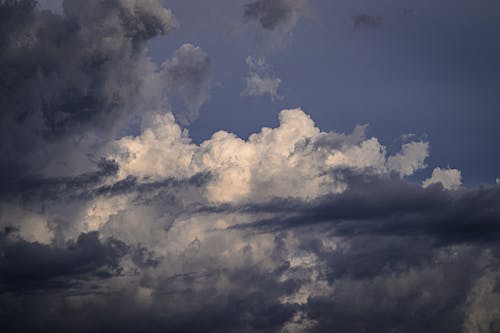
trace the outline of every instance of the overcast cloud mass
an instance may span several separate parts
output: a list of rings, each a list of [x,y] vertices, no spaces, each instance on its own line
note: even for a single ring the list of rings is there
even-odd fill
[[[343,57],[320,60],[317,64],[296,62],[310,49],[300,49],[302,20],[322,29],[327,37],[341,29],[344,37],[335,39],[340,49],[354,40],[395,28],[394,17],[411,19],[419,13],[418,3],[409,3],[391,12],[360,0],[341,24],[321,22],[321,7],[332,3],[301,0],[216,1],[208,3],[149,0],[66,0],[60,1],[0,0],[0,322],[2,332],[301,332],[435,332],[500,333],[500,185],[493,177],[489,183],[467,181],[469,173],[481,179],[483,161],[470,173],[434,154],[433,141],[424,129],[412,135],[405,126],[391,139],[371,134],[374,126],[361,121],[347,129],[335,130],[328,117],[295,103],[298,91],[324,91],[325,82],[306,73],[300,83],[284,70],[292,57],[297,73],[314,72],[317,65],[326,69]],[[498,167],[496,136],[488,141],[477,138]],[[471,81],[486,91],[499,87],[496,80]],[[335,111],[339,119],[352,116],[348,109]],[[449,149],[472,154],[466,147],[449,145]],[[375,115],[381,122],[392,123],[388,114]],[[390,74],[376,81],[382,86],[393,79]],[[323,101],[341,96],[333,88]],[[492,5],[495,15],[500,20],[500,7]],[[262,122],[257,128],[245,127],[253,121]],[[354,68],[360,58],[348,57]],[[499,109],[493,98],[489,107]],[[326,36],[316,35],[319,44]],[[358,92],[356,101],[366,98]],[[215,125],[217,129],[201,139]],[[409,97],[402,93],[395,100]]]

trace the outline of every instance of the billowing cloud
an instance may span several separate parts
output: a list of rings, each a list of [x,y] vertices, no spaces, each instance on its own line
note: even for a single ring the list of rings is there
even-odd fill
[[[154,37],[167,34],[178,26],[175,16],[157,0],[62,1],[63,13],[57,14],[47,11],[40,11],[31,0],[1,2],[0,12],[3,18],[0,27],[0,70],[3,78],[0,87],[0,133],[2,154],[10,157],[1,161],[2,177],[9,179],[21,177],[20,172],[40,173],[50,175],[70,175],[90,169],[98,158],[104,141],[130,132],[130,127],[137,131],[153,114],[168,112],[170,105],[179,100],[182,108],[176,108],[178,118],[190,121],[194,120],[202,104],[208,99],[211,79],[210,58],[201,49],[190,44],[182,45],[160,69],[147,55],[146,43]]]
[[[424,161],[428,154],[428,144],[424,142],[415,142],[402,145],[402,151],[393,156],[387,156],[386,149],[376,138],[365,138],[364,127],[358,128],[350,135],[322,132],[308,116],[301,109],[285,110],[280,113],[280,125],[276,129],[264,128],[259,132],[253,134],[245,141],[228,132],[220,131],[198,146],[191,143],[186,135],[170,115],[158,116],[150,129],[137,137],[125,137],[118,141],[108,158],[116,160],[121,165],[120,174],[122,178],[130,175],[150,179],[160,179],[168,177],[189,177],[199,173],[211,173],[213,178],[207,187],[207,199],[212,202],[262,201],[276,197],[292,197],[310,199],[329,193],[339,193],[347,189],[349,184],[335,174],[335,170],[353,170],[370,174],[388,174],[394,171],[402,176],[407,176],[424,167]]]
[[[50,138],[54,136],[77,130],[86,126],[107,126],[115,122],[117,117],[128,112],[137,91],[144,87],[152,66],[144,55],[145,42],[153,37],[170,32],[177,24],[172,13],[157,1],[63,1],[64,16],[36,10],[34,1],[23,0],[3,2],[1,9],[6,19],[2,21],[2,27],[0,43],[3,50],[0,60],[3,80],[1,95],[3,133],[14,131],[21,125]]]
[[[262,129],[245,140],[221,130],[199,145],[193,143],[171,114],[157,115],[140,135],[120,138],[106,144],[107,157],[94,172],[84,176],[33,182],[23,191],[31,195],[4,197],[1,221],[4,229],[0,267],[16,278],[3,279],[2,294],[16,290],[45,290],[23,304],[42,318],[39,322],[19,322],[21,313],[11,309],[7,324],[21,329],[58,327],[68,329],[77,323],[86,330],[128,328],[156,331],[301,331],[318,332],[336,330],[351,332],[374,327],[383,331],[403,327],[416,332],[430,323],[441,333],[496,324],[497,292],[490,285],[498,274],[498,248],[494,241],[500,234],[497,205],[500,195],[498,186],[448,191],[436,183],[423,187],[404,178],[425,166],[428,144],[419,141],[403,145],[400,152],[389,156],[385,147],[375,138],[366,136],[366,126],[359,126],[350,134],[321,131],[307,114],[299,109],[281,111],[279,127]],[[40,267],[51,275],[28,274],[16,265],[32,262],[39,252],[45,253]],[[3,296],[8,307],[20,301],[20,295]],[[85,313],[96,319],[80,322],[78,313]],[[50,187],[57,188],[48,196],[35,196]],[[42,300],[56,310],[49,312],[38,305]],[[60,319],[57,314],[70,309],[74,314]],[[34,230],[33,223],[44,225],[44,229]],[[486,293],[490,307],[485,310]],[[155,322],[154,329],[146,323]],[[410,313],[422,313],[423,318]]]

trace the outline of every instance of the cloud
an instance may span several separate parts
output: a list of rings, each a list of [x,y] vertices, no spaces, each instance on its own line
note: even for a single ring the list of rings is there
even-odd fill
[[[280,78],[272,78],[269,72],[269,67],[263,58],[254,58],[248,55],[246,62],[250,70],[248,74],[245,78],[246,85],[245,89],[241,93],[242,96],[262,96],[268,94],[272,101],[284,98],[278,94],[278,89],[282,82]]]
[[[417,170],[425,168],[426,166],[424,162],[429,155],[429,144],[426,142],[413,142],[402,145],[402,151],[394,156],[391,156],[387,161],[389,170],[394,171],[398,173],[402,176],[407,176],[413,174]]]
[[[290,332],[304,330],[311,332],[338,330],[350,332],[366,329],[419,331],[430,323],[437,331],[445,332],[496,324],[497,293],[490,284],[500,272],[498,262],[499,249],[495,242],[499,234],[498,204],[500,193],[497,186],[447,191],[439,183],[423,187],[404,178],[425,165],[429,145],[419,141],[403,145],[400,152],[390,156],[378,139],[367,136],[366,126],[358,126],[349,134],[321,131],[307,114],[299,109],[281,111],[279,127],[262,129],[245,140],[221,130],[199,145],[192,143],[171,114],[156,115],[140,135],[120,138],[107,145],[107,159],[95,172],[100,175],[75,178],[92,180],[77,182],[71,178],[58,179],[57,184],[78,184],[75,188],[31,201],[19,201],[12,197],[3,199],[4,215],[0,216],[4,227],[3,268],[15,277],[4,281],[5,290],[37,290],[24,302],[23,310],[38,314],[39,321],[18,321],[22,313],[14,307],[23,297],[16,292],[4,298],[10,309],[4,323],[20,330],[56,327],[67,330],[78,324],[84,330],[92,330],[204,331]],[[34,233],[32,227],[35,215],[45,225],[50,236],[44,243],[25,239]],[[488,315],[483,316],[486,298],[481,290],[490,290]],[[42,254],[41,266],[31,265]],[[47,183],[39,182],[29,188],[44,187]],[[52,312],[47,311],[38,304],[49,304]],[[81,313],[96,320],[80,320]],[[38,267],[49,273],[34,273]],[[6,224],[17,216],[17,224]]]
[[[365,127],[357,127],[351,135],[322,132],[315,124],[308,115],[298,108],[280,112],[280,124],[276,129],[264,128],[259,132],[253,134],[245,141],[228,132],[220,131],[198,146],[191,143],[186,135],[175,122],[171,115],[157,116],[151,127],[138,137],[126,137],[119,140],[108,156],[119,163],[120,167],[119,177],[123,179],[128,175],[151,179],[160,179],[168,177],[190,177],[198,173],[210,173],[213,177],[207,186],[206,196],[209,201],[218,202],[262,201],[276,197],[291,197],[313,199],[324,194],[342,192],[350,185],[336,174],[336,170],[353,170],[370,174],[386,174],[397,171],[401,176],[407,176],[424,167],[428,144],[423,142],[416,142],[403,145],[401,152],[393,156],[387,156],[386,149],[376,138],[365,138]]]
[[[243,5],[243,17],[247,22],[256,23],[257,30],[252,32],[261,49],[266,53],[270,51],[279,50],[284,48],[289,45],[293,38],[293,31],[300,19],[306,17],[310,14],[310,7],[309,0],[257,0]],[[253,24],[248,26],[253,27]]]
[[[358,14],[352,17],[353,27],[353,31],[357,31],[362,28],[365,27],[373,28],[377,28],[382,26],[383,22],[382,18],[373,16],[366,14]]]
[[[281,79],[277,78],[263,77],[256,73],[251,73],[250,76],[245,78],[246,84],[246,88],[242,92],[242,96],[261,96],[267,94],[270,96],[271,100],[279,99],[282,97],[278,95],[277,91],[281,83]]]
[[[180,110],[184,109],[185,111],[176,111],[176,114],[182,123],[187,124],[195,120],[198,116],[199,110],[204,103],[209,99],[212,80],[211,58],[198,47],[191,44],[184,44],[174,52],[172,59],[166,61],[162,66],[162,75],[164,76],[168,86],[168,94],[172,99],[179,98],[182,104],[182,107],[174,107],[174,110]]]
[[[427,187],[433,184],[440,183],[444,188],[450,190],[454,190],[460,187],[462,183],[461,179],[462,179],[460,170],[454,169],[442,169],[438,167],[433,170],[431,177],[423,181],[423,187]]]
[[[95,274],[97,278],[104,278],[119,273],[119,260],[128,250],[124,243],[114,239],[100,240],[97,232],[80,234],[75,242],[70,242],[61,248],[53,247],[35,242],[30,242],[7,235],[2,237],[0,244],[2,255],[0,262],[0,293],[13,289],[24,290],[32,288],[61,287],[61,283],[68,283],[67,277],[83,277],[88,274]]]
[[[202,104],[208,100],[211,78],[211,60],[201,49],[190,44],[182,45],[160,69],[147,55],[146,43],[152,38],[169,33],[179,25],[174,15],[157,0],[130,0],[80,1],[66,0],[62,2],[63,12],[58,14],[37,8],[32,0],[3,2],[0,7],[3,17],[0,30],[0,47],[4,50],[0,56],[0,72],[3,78],[0,88],[0,126],[1,152],[6,157],[0,164],[3,178],[10,180],[28,173],[55,176],[67,175],[72,176],[89,170],[101,156],[100,148],[110,139],[137,131],[153,114],[166,112],[175,104],[177,117],[190,121],[194,120]]]
[[[2,5],[2,11],[11,13],[3,23],[1,42],[4,51],[0,60],[4,81],[2,92],[3,123],[9,133],[8,126],[28,126],[48,138],[83,128],[88,125],[109,125],[124,113],[144,84],[151,66],[144,54],[146,41],[156,36],[170,32],[177,24],[171,12],[156,1],[88,1],[84,2],[68,0],[63,2],[64,16],[45,11],[38,11],[34,6],[35,1],[9,1]],[[23,98],[15,95],[22,92]]]
[[[211,59],[198,47],[184,43],[160,69],[147,58],[146,41],[172,30],[177,24],[171,12],[155,0],[64,1],[61,15],[39,11],[30,0],[0,2],[0,70],[4,79],[0,85],[1,112],[0,215],[0,317],[4,331],[291,332],[397,332],[486,332],[498,329],[500,261],[499,186],[464,187],[458,170],[435,168],[431,177],[422,184],[418,172],[427,167],[430,143],[420,140],[404,143],[398,152],[390,153],[382,141],[370,135],[366,125],[356,126],[351,133],[325,132],[301,108],[282,110],[275,128],[264,127],[245,138],[220,130],[199,144],[177,123],[182,114],[190,121],[209,96]],[[248,19],[258,21],[264,31],[283,32],[293,26],[302,12],[299,1],[255,1],[247,5]],[[265,60],[248,58],[249,72],[273,79]]]
[[[260,25],[267,30],[274,30],[278,28],[289,27],[295,25],[297,20],[305,13],[306,9],[307,1],[303,0],[259,0],[244,5],[244,13],[243,15],[246,19],[259,21]]]

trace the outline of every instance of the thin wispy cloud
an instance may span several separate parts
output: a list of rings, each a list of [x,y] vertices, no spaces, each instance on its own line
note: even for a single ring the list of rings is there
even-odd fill
[[[382,18],[365,14],[357,14],[352,17],[352,27],[353,31],[357,31],[363,28],[378,28],[382,26],[383,22]]]
[[[241,93],[242,96],[247,96],[256,97],[268,95],[272,101],[284,98],[278,94],[278,90],[282,82],[280,78],[272,76],[270,66],[265,62],[264,58],[255,58],[249,55],[246,59],[246,63],[250,69],[248,75],[244,78],[246,85],[245,89]]]

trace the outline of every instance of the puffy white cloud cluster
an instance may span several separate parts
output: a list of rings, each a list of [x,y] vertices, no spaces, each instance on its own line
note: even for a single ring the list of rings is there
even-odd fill
[[[347,170],[363,173],[378,174],[396,173],[402,176],[407,176],[424,167],[424,162],[428,155],[428,142],[414,142],[403,145],[401,152],[393,156],[387,156],[387,149],[375,138],[365,138],[364,128],[358,128],[357,132],[348,136],[335,133],[322,132],[308,115],[299,109],[281,111],[279,117],[280,123],[277,128],[265,128],[244,140],[231,133],[224,131],[218,131],[209,139],[197,146],[191,142],[186,131],[182,130],[175,122],[171,114],[157,115],[150,127],[137,137],[124,137],[118,141],[109,157],[115,159],[120,165],[120,179],[131,175],[143,178],[153,179],[190,177],[198,173],[210,173],[214,179],[206,186],[206,197],[211,202],[217,203],[252,202],[265,201],[274,197],[312,199],[328,193],[340,193],[346,190],[349,186],[335,170]]]

